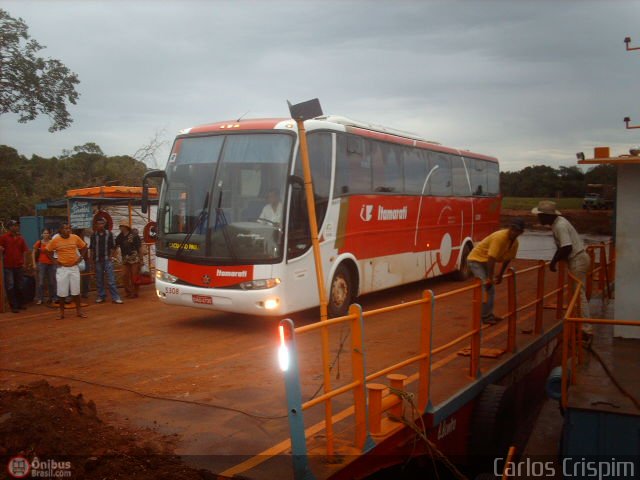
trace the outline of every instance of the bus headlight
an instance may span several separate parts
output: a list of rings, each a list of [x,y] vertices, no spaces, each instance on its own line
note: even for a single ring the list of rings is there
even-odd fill
[[[280,278],[272,278],[270,279],[262,279],[243,282],[239,285],[242,290],[252,290],[265,289],[272,288],[280,284]]]
[[[263,304],[265,309],[270,310],[271,310],[277,307],[279,303],[279,299],[277,298],[273,298],[265,300]]]
[[[176,277],[166,272],[160,271],[161,270],[156,270],[156,278],[159,280],[171,283],[175,283],[178,279],[178,277]]]

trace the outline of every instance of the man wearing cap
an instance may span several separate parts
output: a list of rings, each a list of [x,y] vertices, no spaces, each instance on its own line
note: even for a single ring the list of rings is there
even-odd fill
[[[585,250],[583,242],[575,229],[568,220],[561,215],[553,201],[540,201],[537,207],[532,209],[532,213],[537,215],[541,225],[551,225],[553,236],[557,249],[550,263],[551,272],[556,272],[556,264],[560,261],[567,261],[569,272],[579,279],[582,284],[580,291],[580,300],[581,314],[583,318],[590,318],[590,310],[585,291],[586,277],[590,268],[591,260]],[[583,324],[583,331],[591,334],[591,324]]]
[[[120,233],[115,240],[116,246],[120,248],[124,273],[123,278],[127,298],[138,298],[139,284],[135,281],[139,275],[142,261],[141,242],[139,235],[133,232],[130,226],[124,221],[119,224]]]
[[[5,287],[13,313],[18,313],[20,309],[27,309],[22,303],[25,303],[22,295],[23,271],[29,250],[19,230],[20,225],[19,221],[13,220],[8,220],[7,225],[9,231],[0,237],[0,254],[3,255],[3,271]]]
[[[519,247],[518,236],[523,233],[525,225],[523,220],[515,217],[507,228],[499,230],[489,235],[476,245],[470,253],[467,259],[469,268],[474,276],[483,282],[487,295],[487,301],[482,303],[482,323],[493,325],[502,319],[493,314],[495,291],[494,285],[500,284],[505,271],[511,261],[516,255]],[[494,270],[496,262],[502,262],[500,273],[494,277]]]

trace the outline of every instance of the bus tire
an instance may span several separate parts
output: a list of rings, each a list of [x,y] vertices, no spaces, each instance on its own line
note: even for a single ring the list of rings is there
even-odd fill
[[[340,317],[346,315],[353,298],[353,284],[351,272],[342,262],[337,268],[332,278],[329,290],[328,307],[328,314],[330,318]]]
[[[516,422],[515,407],[507,388],[503,386],[491,384],[486,386],[478,398],[475,406],[471,424],[471,434],[469,442],[469,455],[478,467],[486,467],[498,456],[506,457],[514,435],[514,427]]]
[[[471,277],[471,272],[468,265],[467,258],[470,253],[472,249],[471,245],[468,241],[464,246],[462,250],[461,256],[460,265],[459,269],[454,273],[454,279],[460,281],[465,281]]]

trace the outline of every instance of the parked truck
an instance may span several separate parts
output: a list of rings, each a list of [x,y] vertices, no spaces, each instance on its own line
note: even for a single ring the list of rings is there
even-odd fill
[[[615,200],[615,186],[607,184],[588,184],[582,206],[582,208],[587,210],[600,209],[609,209],[613,208]]]

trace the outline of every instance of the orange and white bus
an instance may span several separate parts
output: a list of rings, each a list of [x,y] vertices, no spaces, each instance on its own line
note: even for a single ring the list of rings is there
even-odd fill
[[[216,123],[183,130],[175,139],[165,171],[150,171],[144,178],[163,177],[158,209],[156,249],[156,293],[164,303],[248,314],[281,315],[317,306],[319,301],[295,122],[290,119],[256,119]],[[322,261],[331,317],[344,314],[358,295],[456,271],[463,277],[467,276],[466,256],[474,243],[497,228],[500,214],[499,169],[496,158],[443,146],[411,134],[336,116],[323,116],[304,122],[307,133]]]

